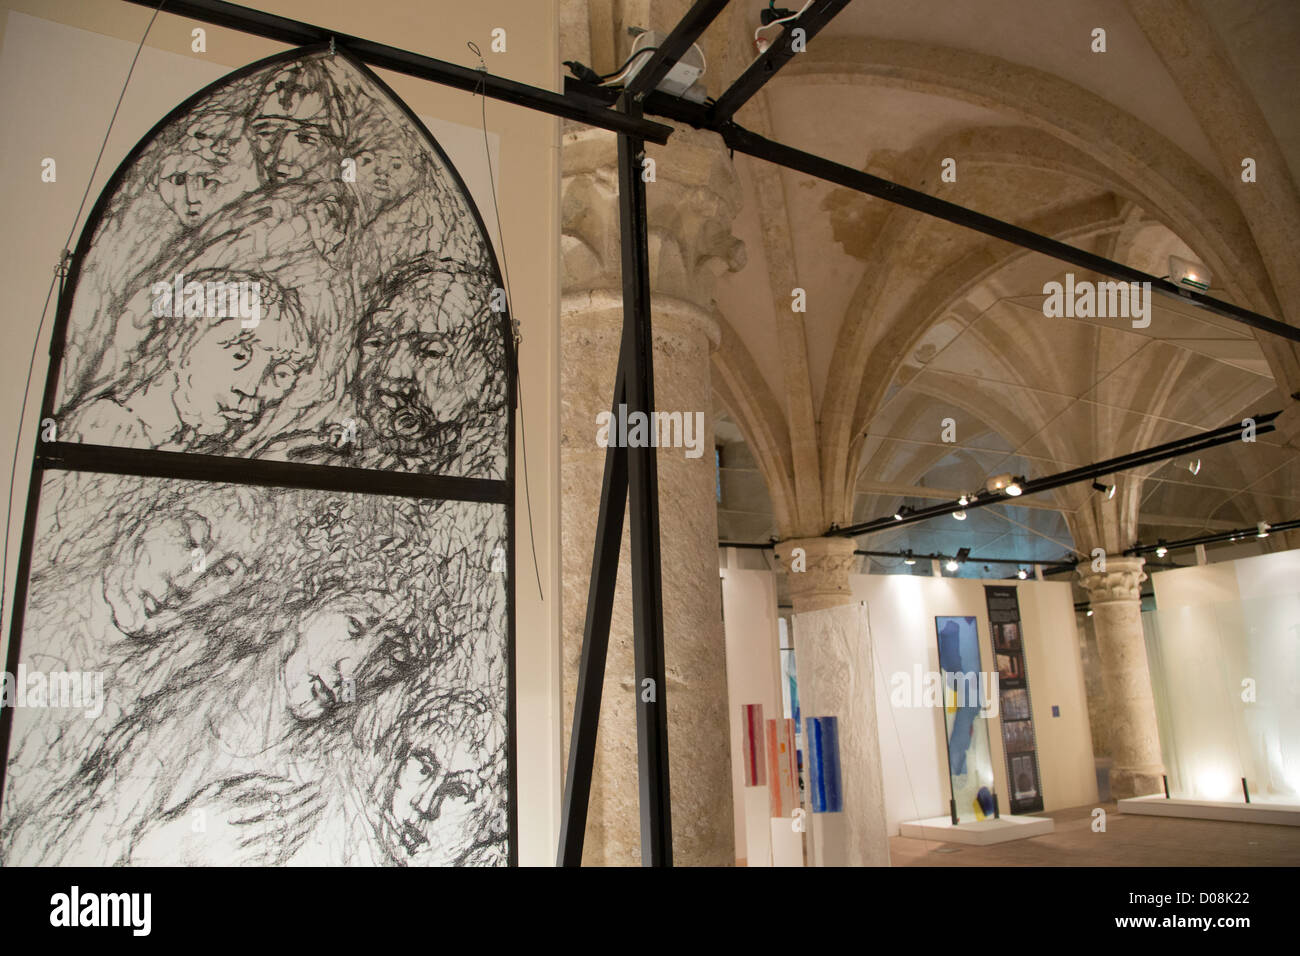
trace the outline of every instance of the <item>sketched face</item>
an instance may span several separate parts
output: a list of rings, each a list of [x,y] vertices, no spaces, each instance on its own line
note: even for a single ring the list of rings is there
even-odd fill
[[[379,310],[368,317],[361,332],[361,355],[357,381],[367,420],[385,452],[438,457],[453,453],[459,440],[461,419],[469,400],[455,367],[458,335],[455,327],[440,326],[431,301],[399,294],[388,308]]]
[[[481,811],[480,803],[484,795],[480,780],[481,752],[472,739],[444,730],[426,745],[408,746],[401,752],[390,798],[382,811],[387,849],[397,862],[409,866],[447,866],[456,864],[473,847],[479,836]]]
[[[363,666],[384,641],[374,611],[364,601],[340,600],[308,613],[300,622],[295,644],[282,660],[281,679],[291,713],[301,721],[317,720],[345,701],[345,686],[357,680]]]
[[[246,569],[237,556],[225,554],[212,539],[209,521],[196,512],[185,510],[141,526],[118,549],[103,576],[103,591],[118,629],[135,638],[155,638],[179,625],[186,614],[226,596],[243,577]]]
[[[324,98],[320,92],[299,84],[297,73],[285,72],[273,79],[269,93],[251,124],[254,146],[266,176],[272,182],[292,181],[320,171],[331,164],[332,152],[328,122],[328,109]]]
[[[263,318],[255,328],[244,329],[238,317],[213,321],[178,361],[176,369],[177,387],[172,401],[182,422],[203,437],[240,435],[256,424],[267,409],[278,404],[296,383],[301,361],[295,357],[299,343],[289,325],[274,314]]]
[[[182,224],[188,227],[197,226],[225,203],[227,191],[215,166],[193,156],[180,157],[169,157],[161,167],[157,186],[160,197],[176,215]]]
[[[379,148],[361,152],[357,158],[357,181],[363,192],[372,197],[375,206],[380,207],[397,202],[410,193],[416,180],[416,170],[409,157],[396,148]]]

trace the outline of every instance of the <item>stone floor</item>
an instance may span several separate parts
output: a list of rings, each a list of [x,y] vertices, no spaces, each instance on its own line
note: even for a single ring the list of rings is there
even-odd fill
[[[1045,814],[1056,821],[1054,834],[983,847],[959,845],[899,837],[890,838],[891,863],[895,866],[1218,866],[1300,866],[1300,827],[1162,818],[1119,813],[1114,802],[1099,804],[1106,812],[1106,833],[1092,832],[1092,807],[1073,808]]]

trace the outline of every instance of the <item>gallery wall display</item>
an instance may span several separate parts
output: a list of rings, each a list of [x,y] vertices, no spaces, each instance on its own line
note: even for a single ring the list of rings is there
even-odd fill
[[[985,586],[985,593],[999,678],[1000,710],[1003,746],[1006,757],[1009,790],[1009,812],[1016,814],[1042,811],[1044,807],[1037,756],[1027,669],[1025,659],[1017,588],[1004,586]]]
[[[369,69],[342,52],[313,48],[282,53],[239,70],[194,95],[160,122],[121,163],[89,216],[61,291],[20,561],[8,663],[10,672],[95,674],[103,693],[95,707],[5,707],[0,855],[6,865],[243,864],[505,865],[515,860],[513,665],[513,345],[498,267],[481,218],[458,174],[427,130]]]
[[[982,718],[980,653],[976,618],[972,616],[936,616],[936,625],[940,668],[944,698],[943,707],[947,745],[947,758],[951,787],[950,811],[954,824],[979,821],[995,815],[994,781],[986,718]]]

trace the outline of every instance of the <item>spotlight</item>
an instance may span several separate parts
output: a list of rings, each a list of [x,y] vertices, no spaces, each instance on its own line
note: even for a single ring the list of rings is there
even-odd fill
[[[1014,480],[1013,476],[1009,473],[1004,473],[989,478],[986,482],[986,488],[989,493],[995,494],[1004,491]]]
[[[1027,570],[1023,568],[1019,568],[1017,572],[1017,577],[1021,580],[1026,580],[1028,576]]]
[[[959,497],[958,502],[963,508],[969,504],[969,499],[967,495],[964,494]]]
[[[952,515],[956,520],[962,521],[966,520],[967,516],[965,510],[958,510],[952,513]]]
[[[916,560],[913,555],[911,550],[909,549],[906,553],[904,560],[905,565],[909,566],[913,566],[916,564]]]
[[[1107,485],[1095,480],[1092,483],[1092,488],[1098,492],[1105,493],[1107,500],[1113,499],[1116,491],[1116,485]]]
[[[1265,538],[1269,536],[1269,530],[1271,526],[1266,521],[1259,521],[1257,524],[1257,538]]]
[[[1169,261],[1170,278],[1176,284],[1189,286],[1203,292],[1210,288],[1211,278],[1210,272],[1203,265],[1170,254]]]
[[[959,563],[954,559],[949,559],[946,564],[946,569],[950,572],[956,572],[959,568]]]
[[[1086,613],[1087,618],[1088,617],[1092,617],[1093,615],[1093,610],[1089,608]]]
[[[1168,549],[1162,539],[1161,539],[1155,551],[1156,557],[1163,557],[1167,555]]]
[[[1015,479],[1006,485],[1005,492],[1008,496],[1020,496],[1023,490],[1021,483],[1024,479],[1021,477]]]
[[[914,509],[907,505],[901,505],[893,516],[895,521],[900,521],[913,513]]]

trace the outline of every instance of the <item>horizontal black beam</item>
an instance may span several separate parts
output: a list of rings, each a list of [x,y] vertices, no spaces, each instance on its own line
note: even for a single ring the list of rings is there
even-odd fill
[[[1045,568],[1054,567],[1074,567],[1077,562],[1070,560],[1045,561],[1041,559],[1026,559],[998,558],[969,555],[963,560],[974,563],[1024,565],[1028,566],[1041,565]],[[951,556],[940,553],[919,554],[903,550],[889,551],[856,549],[853,554],[862,556],[896,558],[904,559],[910,557],[918,560],[945,560]],[[719,541],[718,546],[740,549],[761,550],[775,550],[776,543],[760,543]]]
[[[1124,551],[1125,556],[1137,556],[1156,552],[1161,546],[1169,551],[1202,545],[1227,542],[1249,537],[1259,538],[1257,525],[1246,528],[1212,533],[1199,536],[1147,545],[1138,544]],[[1300,519],[1275,523],[1269,523],[1267,529],[1270,534],[1274,532],[1283,532],[1300,528]]]
[[[682,18],[674,29],[659,45],[658,49],[624,88],[629,95],[637,97],[655,89],[677,62],[724,9],[731,0],[697,0]]]
[[[955,501],[915,510],[899,519],[887,516],[842,528],[831,528],[829,535],[849,537],[872,533],[951,514],[960,510],[969,510],[994,504],[1015,503],[1019,498],[1176,457],[1241,439],[1241,425],[1236,422],[1211,430],[1042,478],[1021,482],[1022,495],[1013,497],[1003,492],[978,494],[963,505]],[[1273,420],[1281,414],[1281,410],[1254,417],[1256,435],[1275,431]]]
[[[465,91],[482,93],[488,97],[612,131],[632,134],[658,144],[666,143],[673,130],[670,126],[604,109],[595,108],[552,91],[495,76],[483,70],[465,67],[306,23],[219,0],[168,0],[162,8],[165,12],[294,46],[304,46],[334,41],[337,46],[367,64]],[[124,0],[131,3],[153,9],[158,7],[156,0]]]
[[[113,474],[166,479],[306,489],[336,492],[509,504],[512,500],[509,483],[502,480],[478,479],[311,464],[61,442],[42,443],[34,465],[40,469]]]
[[[782,25],[782,32],[772,43],[717,100],[710,110],[710,121],[715,126],[730,121],[736,112],[747,102],[784,66],[798,53],[793,47],[795,27],[802,30],[802,43],[808,42],[836,15],[848,4],[851,0],[813,0],[811,6],[796,19]]]
[[[1300,342],[1300,329],[1225,301],[1207,295],[1009,223],[812,154],[770,140],[730,123],[717,129],[729,148],[979,232],[1122,281],[1149,283],[1154,291],[1266,332]]]

